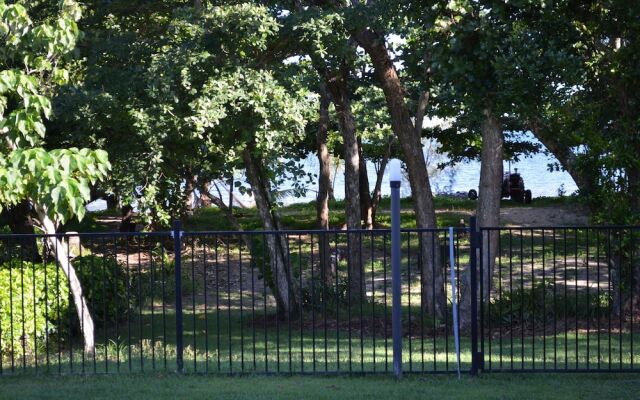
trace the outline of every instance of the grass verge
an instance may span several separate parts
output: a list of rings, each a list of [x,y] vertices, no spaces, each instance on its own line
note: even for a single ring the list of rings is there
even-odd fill
[[[145,375],[45,377],[5,377],[0,380],[0,399],[7,399],[98,399],[105,398],[168,399],[181,398],[198,399],[205,398],[228,399],[349,399],[353,398],[380,399],[413,398],[456,399],[598,399],[635,399],[640,389],[639,375],[627,374],[486,374],[476,378],[464,376],[459,380],[454,376],[412,375],[398,381],[389,376],[346,377],[252,376],[235,377],[181,376],[170,374],[143,374]]]

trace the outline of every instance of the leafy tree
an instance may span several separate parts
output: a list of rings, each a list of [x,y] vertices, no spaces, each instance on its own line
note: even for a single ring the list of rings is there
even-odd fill
[[[136,204],[145,225],[157,228],[168,225],[170,217],[185,214],[187,191],[188,166],[184,163],[191,160],[193,143],[185,139],[175,121],[164,120],[165,126],[150,123],[150,113],[155,105],[145,75],[152,67],[153,57],[168,39],[167,32],[175,9],[191,2],[182,1],[134,2],[117,0],[109,2],[89,2],[84,18],[79,22],[84,33],[79,44],[83,62],[74,68],[73,80],[59,92],[54,100],[55,117],[46,141],[52,146],[76,146],[86,143],[103,148],[109,153],[113,167],[109,178],[92,192],[98,197],[110,192],[122,204]]]
[[[85,212],[85,204],[90,198],[90,185],[105,177],[110,166],[105,151],[73,148],[48,150],[42,147],[46,131],[43,119],[51,117],[51,104],[49,97],[56,86],[68,82],[68,72],[64,67],[66,58],[74,49],[79,32],[76,23],[80,16],[80,10],[77,4],[70,0],[64,0],[57,14],[36,24],[32,21],[26,8],[20,4],[7,5],[4,1],[0,1],[0,35],[5,39],[0,48],[0,131],[3,141],[0,151],[0,204],[14,205],[26,199],[33,204],[40,227],[47,236],[47,240],[69,282],[85,342],[85,351],[94,352],[93,321],[77,275],[69,260],[66,245],[55,236],[57,227],[74,216],[82,218]]]
[[[146,107],[138,111],[138,124],[151,132],[163,132],[185,152],[176,166],[177,178],[173,191],[177,193],[181,184],[194,176],[194,186],[207,192],[206,186],[212,179],[228,176],[233,169],[244,168],[251,192],[254,196],[264,229],[272,231],[281,229],[274,192],[279,184],[291,176],[301,178],[302,169],[295,159],[301,155],[298,146],[303,139],[308,110],[315,100],[300,84],[292,70],[298,66],[271,62],[266,52],[269,42],[278,36],[279,24],[265,7],[245,3],[219,6],[186,7],[175,11],[168,29],[165,43],[152,56],[148,69],[144,74],[146,95],[151,100]],[[272,269],[264,274],[274,279],[270,283],[281,313],[287,310],[294,312],[299,304],[296,284],[286,257],[288,245],[283,237],[268,234],[265,240]]]

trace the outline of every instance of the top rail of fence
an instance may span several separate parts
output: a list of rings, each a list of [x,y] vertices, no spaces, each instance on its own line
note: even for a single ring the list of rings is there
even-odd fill
[[[339,235],[355,233],[360,234],[387,234],[391,232],[390,228],[379,228],[375,229],[330,229],[326,230],[314,229],[296,230],[292,229],[280,230],[210,230],[194,231],[182,230],[182,234],[186,236],[207,236],[256,235]],[[71,237],[148,237],[165,237],[173,235],[173,231],[163,231],[118,232],[114,231],[98,232],[71,232],[52,234],[20,234],[6,233],[0,234],[0,239],[23,238],[41,238],[56,237],[60,238]],[[547,230],[575,230],[579,229],[606,230],[620,229],[629,230],[640,230],[640,226],[636,225],[563,225],[559,226],[545,225],[537,226],[499,226],[479,227],[483,231],[524,231]],[[402,228],[401,233],[448,233],[449,227],[443,228]],[[470,232],[470,227],[453,227],[454,232]]]
[[[490,231],[516,231],[523,230],[521,231],[530,230],[554,230],[577,229],[607,230],[616,229],[639,230],[640,226],[636,225],[555,225],[557,226],[549,225],[541,225],[539,226],[498,226],[480,227],[479,230]]]
[[[209,236],[214,235],[229,235],[233,234],[238,235],[261,235],[278,234],[301,235],[331,235],[357,233],[368,234],[387,234],[391,232],[391,228],[387,229],[336,229],[322,230],[318,229],[306,230],[270,230],[238,231],[219,230],[203,231],[184,231],[184,235],[191,236],[205,235]],[[433,232],[442,233],[448,232],[448,228],[408,228],[406,229],[401,229],[401,232],[406,233],[429,233]],[[462,231],[468,231],[468,228],[454,228],[455,230]]]
[[[8,233],[0,234],[0,239],[7,239],[19,237],[20,238],[45,238],[54,237],[58,238],[73,237],[101,237],[110,236],[108,237],[147,236],[159,237],[166,236],[171,236],[172,232],[168,231],[142,232],[120,232],[108,231],[106,232],[71,232],[51,234],[18,234]]]
[[[304,230],[294,230],[290,229],[284,230],[211,230],[195,231],[181,230],[182,234],[186,236],[219,236],[242,235],[273,235],[277,234],[282,235],[334,235],[355,233],[358,234],[387,234],[391,232],[390,228],[388,229],[336,229],[322,230],[318,229]],[[0,234],[0,239],[14,238],[17,237],[25,238],[70,237],[87,237],[120,236],[124,237],[147,236],[171,236],[174,231],[136,232],[123,232],[107,231],[105,232],[71,232],[52,234],[14,234],[10,233]],[[444,233],[448,232],[449,228],[407,228],[400,231],[403,233]],[[462,227],[454,227],[455,231],[466,232],[470,228]]]

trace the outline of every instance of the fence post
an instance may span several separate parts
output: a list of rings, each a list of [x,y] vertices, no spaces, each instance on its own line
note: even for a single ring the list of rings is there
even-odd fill
[[[401,273],[400,269],[401,265],[400,204],[401,168],[400,160],[395,159],[390,161],[391,212],[391,235],[392,247],[391,251],[392,265],[392,324],[393,346],[393,363],[394,373],[397,378],[402,378],[402,337]]]
[[[174,241],[174,259],[175,281],[175,295],[176,329],[176,363],[178,373],[182,375],[184,366],[183,361],[183,323],[181,279],[181,235],[182,237],[181,223],[178,219],[173,222],[173,228],[171,233]]]
[[[471,327],[471,346],[472,360],[470,372],[472,376],[477,376],[480,363],[480,355],[478,352],[478,315],[477,311],[478,307],[478,301],[477,294],[478,290],[477,281],[477,265],[478,267],[477,251],[480,246],[479,233],[477,227],[477,221],[475,216],[471,216],[470,221],[470,277]]]

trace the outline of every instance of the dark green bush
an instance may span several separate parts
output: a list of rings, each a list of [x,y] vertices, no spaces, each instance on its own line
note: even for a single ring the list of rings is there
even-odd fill
[[[75,258],[72,262],[80,280],[96,328],[115,323],[125,320],[132,307],[137,300],[137,290],[135,286],[135,274],[127,274],[126,267],[113,258],[92,255]],[[72,318],[74,331],[79,329],[77,318]]]
[[[611,297],[606,293],[601,293],[600,298],[594,289],[588,295],[585,289],[576,292],[573,288],[567,290],[566,295],[564,286],[554,284],[552,279],[536,282],[533,288],[517,288],[512,291],[503,291],[501,295],[492,300],[489,311],[491,320],[498,324],[515,324],[551,321],[555,318],[573,318],[582,319],[593,318],[600,314],[608,312],[611,305]]]
[[[1,353],[21,352],[23,344],[26,352],[30,354],[35,351],[36,342],[42,343],[47,335],[54,335],[66,327],[57,325],[58,316],[61,316],[60,322],[69,320],[61,317],[67,315],[69,308],[69,294],[66,276],[53,263],[45,264],[35,264],[18,260],[11,260],[0,265],[0,338],[2,342],[0,348]]]

